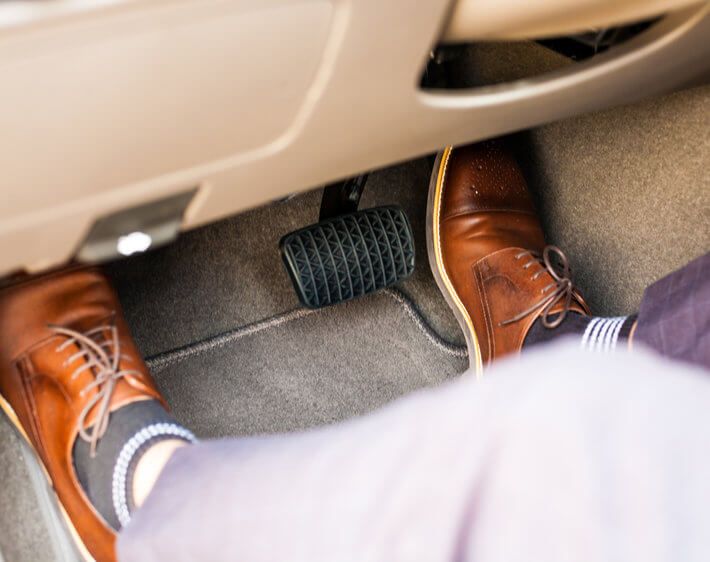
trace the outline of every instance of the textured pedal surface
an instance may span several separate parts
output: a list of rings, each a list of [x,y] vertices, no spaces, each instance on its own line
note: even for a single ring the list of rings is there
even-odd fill
[[[301,302],[309,308],[317,308],[345,301],[382,289],[410,276],[414,270],[415,260],[415,251],[411,227],[403,210],[395,205],[369,209],[333,218],[288,234],[281,239],[280,246],[285,264]]]

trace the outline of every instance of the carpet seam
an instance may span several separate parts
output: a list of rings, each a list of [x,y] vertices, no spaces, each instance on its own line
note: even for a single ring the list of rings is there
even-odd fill
[[[321,309],[310,309],[298,308],[237,328],[170,350],[145,358],[146,364],[153,373],[158,373],[170,366],[206,352],[214,350],[245,337],[265,331],[318,313]],[[467,356],[467,351],[465,347],[461,347],[447,341],[437,333],[426,321],[414,303],[403,293],[396,289],[389,288],[380,292],[390,297],[400,307],[429,342],[441,351],[449,355],[462,358]]]

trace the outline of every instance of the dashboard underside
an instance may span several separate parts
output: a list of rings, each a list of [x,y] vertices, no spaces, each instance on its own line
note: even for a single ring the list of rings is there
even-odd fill
[[[456,144],[485,138],[666,91],[695,81],[708,71],[709,5],[694,5],[668,15],[631,40],[592,59],[539,76],[496,85],[448,90],[423,90],[420,80],[429,56],[441,38],[451,9],[449,0],[424,2],[360,0],[278,0],[168,1],[42,2],[31,10],[18,10],[18,1],[0,6],[0,129],[0,191],[0,276],[17,271],[39,271],[73,259],[93,226],[105,216],[195,190],[179,227],[186,230],[296,192]]]

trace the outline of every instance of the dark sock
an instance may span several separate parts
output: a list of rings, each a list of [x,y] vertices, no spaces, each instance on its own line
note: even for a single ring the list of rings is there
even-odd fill
[[[582,349],[594,351],[614,350],[619,342],[627,340],[632,327],[636,319],[636,315],[610,318],[598,317],[588,317],[571,311],[557,328],[548,328],[543,325],[542,318],[538,318],[531,327],[524,341],[523,348],[547,342],[564,336],[579,335]]]
[[[191,443],[195,439],[191,432],[183,428],[156,400],[145,400],[126,405],[111,414],[106,432],[99,440],[96,447],[95,455],[91,457],[90,444],[78,436],[73,447],[73,459],[78,479],[93,506],[113,529],[118,530],[126,524],[133,509],[132,480],[136,465],[144,452],[158,441],[169,439],[182,439]]]

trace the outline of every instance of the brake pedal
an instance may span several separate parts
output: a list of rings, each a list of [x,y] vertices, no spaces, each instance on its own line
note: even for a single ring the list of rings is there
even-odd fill
[[[415,268],[415,248],[410,224],[403,210],[395,206],[382,206],[332,218],[285,235],[280,242],[282,257],[301,303],[309,308],[318,308],[342,302],[371,293],[396,283],[410,276]]]

